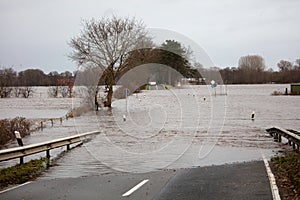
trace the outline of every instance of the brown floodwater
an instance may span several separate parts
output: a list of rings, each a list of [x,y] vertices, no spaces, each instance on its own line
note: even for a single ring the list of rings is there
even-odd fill
[[[115,100],[111,110],[103,109],[97,112],[91,112],[63,123],[62,125],[47,128],[42,132],[37,132],[24,139],[26,143],[33,143],[74,134],[97,130],[101,130],[100,134],[95,136],[91,141],[68,152],[63,156],[58,156],[54,166],[42,178],[73,177],[124,172],[144,172],[162,169],[172,169],[221,164],[256,160],[260,160],[262,153],[269,157],[274,156],[282,146],[274,141],[264,130],[269,127],[277,126],[289,129],[300,130],[299,101],[300,96],[271,96],[272,92],[276,90],[284,91],[290,85],[228,85],[227,87],[219,86],[214,90],[208,86],[186,86],[180,89],[144,91],[138,95],[134,94],[125,99]],[[51,155],[57,155],[64,149],[60,148],[52,151]],[[251,120],[251,113],[255,111],[255,120]],[[2,167],[7,164],[1,163]]]

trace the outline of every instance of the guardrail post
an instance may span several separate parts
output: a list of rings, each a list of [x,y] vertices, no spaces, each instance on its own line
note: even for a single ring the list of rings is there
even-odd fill
[[[50,150],[49,148],[46,152],[46,157],[48,160],[48,167],[50,164]]]
[[[70,144],[67,144],[67,150],[70,150]]]
[[[300,148],[300,135],[298,131],[292,130],[288,130],[277,127],[272,127],[274,128],[265,129],[270,133],[268,134],[273,135],[275,141],[282,142],[282,137],[286,138],[290,147],[291,145],[294,150],[296,149],[299,150]]]
[[[278,136],[278,142],[281,142],[282,140],[280,133]]]
[[[276,131],[274,134],[274,140],[277,141],[278,141],[278,133]]]
[[[50,159],[50,149],[46,150],[46,158],[49,159]]]
[[[24,157],[22,155],[20,158],[20,164],[23,164],[24,162]]]
[[[51,119],[51,122],[53,128],[54,122],[53,124],[53,119]]]

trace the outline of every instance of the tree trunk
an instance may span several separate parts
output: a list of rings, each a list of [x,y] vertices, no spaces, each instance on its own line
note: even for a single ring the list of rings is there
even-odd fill
[[[97,97],[98,95],[98,90],[96,90],[95,95],[95,107],[97,112],[99,109],[99,105]]]
[[[106,97],[106,101],[104,102],[104,106],[107,107],[111,107],[112,101],[113,90],[113,86],[111,83],[108,87],[107,96]]]
[[[115,73],[113,69],[114,64],[111,64],[110,68],[109,66],[109,71],[108,71],[106,83],[107,85],[107,92],[106,101],[104,102],[104,106],[107,107],[111,107],[112,101],[113,90],[113,86],[115,83]]]

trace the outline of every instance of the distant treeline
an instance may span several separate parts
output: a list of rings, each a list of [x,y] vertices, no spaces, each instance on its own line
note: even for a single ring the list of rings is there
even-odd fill
[[[291,61],[287,61],[281,60],[277,65],[280,71],[274,71],[271,69],[265,70],[264,66],[263,68],[255,67],[251,67],[251,65],[247,65],[240,63],[239,67],[228,67],[224,69],[219,69],[221,75],[224,83],[231,84],[251,84],[274,83],[296,83],[300,82],[300,59],[297,59],[294,65]],[[239,60],[241,61],[244,57]]]
[[[23,86],[57,86],[61,84],[62,80],[71,79],[75,78],[74,77],[72,72],[66,71],[62,73],[59,73],[55,71],[48,74],[45,74],[42,70],[38,69],[28,69],[23,71],[17,72],[12,68],[2,68],[4,69],[0,69],[0,87],[9,87],[16,86],[14,87]]]
[[[263,58],[257,55],[248,55],[240,58],[238,65],[238,67],[229,67],[222,69],[216,67],[208,69],[202,68],[201,64],[197,63],[198,67],[200,73],[195,77],[203,78],[212,72],[220,72],[222,79],[225,84],[252,84],[275,83],[295,83],[300,82],[300,59],[298,59],[293,63],[289,61],[281,60],[277,65],[280,71],[274,71],[271,69],[266,70]],[[23,71],[17,72],[12,68],[2,68],[0,71],[0,88],[7,87],[30,86],[53,86],[72,85],[76,76],[76,72],[72,73],[68,71],[61,73],[56,72],[56,71],[45,74],[41,69],[28,69]],[[189,68],[180,68],[179,72],[189,79],[189,75],[194,78],[196,75],[189,73],[184,73],[184,70],[189,70],[190,73],[191,69],[197,70],[192,66]]]
[[[221,74],[224,83],[229,84],[255,84],[276,83],[299,83],[300,81],[300,69],[294,69],[283,71],[275,71],[271,70],[263,71],[245,71],[245,70],[234,67],[228,68],[230,67],[223,69],[218,70]]]
[[[264,60],[261,56],[255,55],[249,56],[244,56],[239,59],[238,67],[229,67],[222,69],[215,68],[214,70],[218,70],[222,77],[224,83],[229,84],[252,84],[275,83],[296,83],[300,82],[300,59],[298,59],[293,63],[289,61],[281,60],[277,65],[280,71],[274,71],[271,69],[266,70]]]

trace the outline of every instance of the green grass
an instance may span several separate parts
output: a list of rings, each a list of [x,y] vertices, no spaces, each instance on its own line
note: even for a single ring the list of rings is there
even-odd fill
[[[19,164],[11,167],[0,169],[0,188],[3,188],[9,186],[9,185],[18,184],[24,183],[37,177],[42,171],[42,170],[46,168],[49,161],[47,158],[42,158],[38,160],[32,160],[28,162],[23,164]]]
[[[282,199],[289,199],[289,195],[291,197],[295,197],[300,198],[300,156],[299,152],[293,151],[291,152],[286,152],[284,156],[280,156],[272,158],[271,160],[273,168],[275,172],[276,180],[281,192],[281,195],[285,197]]]

